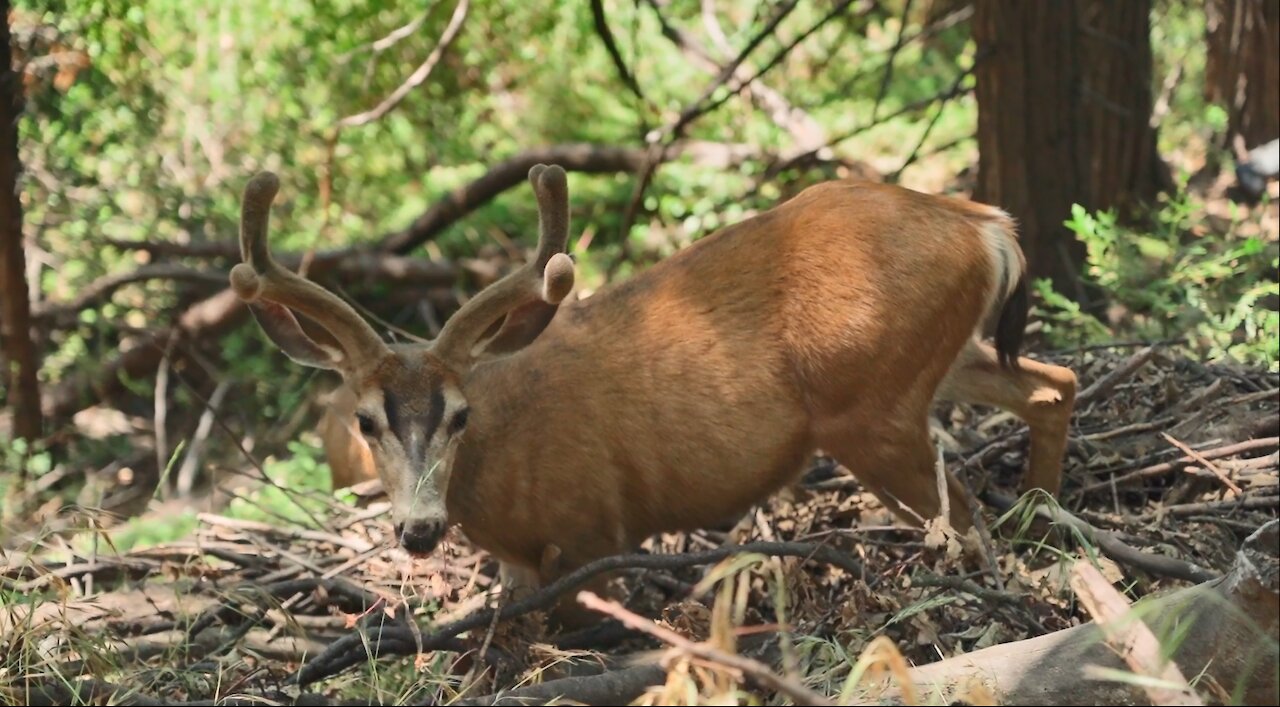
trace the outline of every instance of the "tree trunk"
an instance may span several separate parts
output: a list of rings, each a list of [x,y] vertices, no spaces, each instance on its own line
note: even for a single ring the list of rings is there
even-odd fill
[[[3,53],[3,65],[0,69],[0,301],[0,359],[4,364],[4,377],[13,418],[13,436],[33,441],[42,436],[42,426],[36,354],[30,335],[30,313],[23,242],[21,205],[18,194],[18,183],[21,170],[17,144],[18,120],[22,111],[22,84],[12,65],[8,20],[9,0],[0,0],[0,7],[4,20],[0,25],[0,49]]]
[[[1149,38],[1150,0],[1022,2],[1018,0],[977,0],[972,27],[980,55],[975,72],[978,107],[979,172],[975,198],[1002,207],[1018,220],[1031,279],[1048,278],[1058,292],[1084,303],[1089,301],[1078,277],[1087,251],[1065,225],[1074,203],[1093,209],[1131,206],[1154,197],[1167,178],[1156,149],[1155,130],[1150,124],[1152,59]]]
[[[1157,151],[1157,134],[1150,121],[1154,104],[1153,59],[1150,37],[1151,0],[1087,0],[1083,5],[1084,12],[1081,39],[1085,61],[1082,100],[1088,137],[1090,204],[1095,209],[1117,208],[1122,215],[1129,215],[1129,208],[1154,201],[1159,192],[1172,187],[1172,177]]]
[[[1240,135],[1250,149],[1280,136],[1280,4],[1273,0],[1210,0],[1206,6],[1206,38],[1208,46],[1205,74],[1206,99],[1226,107],[1229,117],[1228,138]]]
[[[1086,250],[1063,225],[1075,202],[1084,201],[1089,170],[1078,98],[1081,67],[1077,1],[1023,2],[1016,0],[977,0],[972,30],[980,53],[975,73],[978,114],[979,172],[974,195],[978,200],[1002,207],[1018,220],[1030,278],[1049,278],[1057,291],[1082,302],[1085,298],[1078,276]]]

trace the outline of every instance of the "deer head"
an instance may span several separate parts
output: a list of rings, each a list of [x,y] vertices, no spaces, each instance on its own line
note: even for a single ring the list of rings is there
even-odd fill
[[[388,345],[350,305],[322,287],[280,266],[272,259],[267,242],[269,211],[280,184],[276,176],[266,171],[255,176],[244,190],[241,221],[242,260],[230,273],[231,284],[269,338],[293,361],[306,366],[337,371],[354,396],[358,432],[367,441],[380,477],[390,499],[398,541],[413,554],[431,553],[449,525],[445,502],[458,442],[467,429],[469,406],[464,382],[469,369],[495,356],[510,355],[532,342],[547,325],[574,285],[574,264],[565,252],[569,219],[566,175],[561,167],[537,165],[528,173],[539,207],[540,235],[535,258],[476,295],[447,321],[439,336],[431,343]],[[304,332],[294,312],[313,320],[331,335],[335,344],[319,343]]]

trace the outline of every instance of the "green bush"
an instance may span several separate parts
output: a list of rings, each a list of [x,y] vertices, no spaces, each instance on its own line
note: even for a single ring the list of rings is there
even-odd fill
[[[1120,310],[1119,324],[1107,324],[1053,290],[1045,281],[1036,284],[1043,301],[1047,332],[1058,344],[1107,342],[1116,338],[1169,339],[1185,338],[1188,349],[1210,360],[1228,358],[1274,370],[1280,369],[1280,315],[1273,302],[1280,294],[1277,272],[1280,262],[1276,243],[1243,231],[1244,219],[1237,212],[1225,233],[1206,232],[1197,226],[1206,221],[1202,206],[1184,192],[1168,200],[1150,214],[1146,228],[1123,225],[1113,211],[1090,212],[1077,204],[1067,225],[1087,248],[1087,264],[1082,278],[1105,297],[1113,311]]]

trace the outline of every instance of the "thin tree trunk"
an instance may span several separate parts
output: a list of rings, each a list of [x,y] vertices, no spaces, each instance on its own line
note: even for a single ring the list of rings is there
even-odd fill
[[[0,25],[0,49],[3,53],[3,65],[0,69],[0,301],[0,356],[3,360],[8,400],[13,416],[13,434],[16,439],[36,440],[42,436],[42,421],[37,375],[38,363],[30,332],[30,315],[22,231],[22,211],[18,193],[18,183],[21,170],[17,144],[18,120],[22,111],[22,84],[12,65],[8,20],[9,0],[0,0],[0,11],[5,19]]]
[[[1081,302],[1086,298],[1078,276],[1086,251],[1062,223],[1070,216],[1072,203],[1085,201],[1089,171],[1084,130],[1078,111],[1081,76],[1078,1],[1026,2],[1019,0],[979,0],[974,7],[973,32],[979,48],[979,62],[975,70],[978,110],[979,173],[975,193],[977,200],[1000,206],[1017,219],[1031,278],[1049,278],[1056,290]]]
[[[1129,208],[1153,201],[1158,193],[1172,186],[1172,177],[1157,151],[1157,134],[1150,121],[1154,104],[1153,59],[1150,37],[1151,0],[1086,0],[1080,38],[1084,62],[1082,101],[1089,144],[1089,203],[1096,209],[1117,208],[1122,215],[1131,215]]]
[[[1240,135],[1249,149],[1280,137],[1280,3],[1275,0],[1210,0],[1206,6],[1206,37],[1208,48],[1205,75],[1206,98],[1226,108],[1229,116],[1228,137]]]
[[[1152,199],[1171,182],[1157,151],[1155,128],[1151,125],[1153,64],[1149,33],[1151,0],[1056,0],[1052,2],[1024,2],[1020,0],[977,0],[972,25],[980,56],[976,69],[978,109],[979,173],[975,197],[1002,207],[1018,220],[1031,279],[1048,278],[1058,292],[1086,304],[1090,303],[1079,277],[1087,250],[1064,224],[1076,203],[1092,210],[1118,208],[1124,216],[1138,214],[1133,208]]]

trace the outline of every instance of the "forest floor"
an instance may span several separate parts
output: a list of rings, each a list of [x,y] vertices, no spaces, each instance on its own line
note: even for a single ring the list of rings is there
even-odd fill
[[[947,465],[983,502],[981,541],[962,544],[944,529],[914,530],[899,523],[842,468],[819,456],[800,484],[757,508],[730,533],[707,531],[652,538],[641,553],[624,558],[610,619],[594,630],[551,635],[529,602],[505,606],[506,620],[492,623],[496,564],[454,532],[432,558],[413,560],[390,541],[384,499],[369,496],[352,505],[326,496],[314,522],[287,527],[203,513],[191,538],[119,554],[105,542],[68,562],[49,559],[68,547],[55,536],[4,555],[0,568],[0,704],[495,704],[498,692],[542,703],[558,694],[587,704],[634,700],[650,704],[742,704],[746,693],[800,703],[817,695],[849,703],[864,685],[919,665],[1076,626],[1093,618],[1072,589],[1072,567],[1085,557],[1130,601],[1204,581],[1229,571],[1244,540],[1277,515],[1280,495],[1280,375],[1240,368],[1203,365],[1156,346],[1088,349],[1037,357],[1073,367],[1082,383],[1065,464],[1061,511],[1052,528],[1038,522],[1034,504],[1015,499],[1027,448],[1026,428],[1008,415],[961,406],[939,406],[936,438]],[[674,645],[658,665],[626,662],[628,655]],[[1229,688],[1199,683],[1209,702],[1230,702]],[[638,615],[650,618],[643,633],[617,624]],[[990,703],[990,695],[967,694],[969,703]],[[733,657],[757,657],[762,663],[737,664]]]
[[[119,552],[86,512],[79,525],[0,545],[0,704],[520,704],[548,702],[674,704],[872,703],[874,684],[912,682],[909,666],[941,665],[954,657],[1060,634],[1098,618],[1098,606],[1081,598],[1078,567],[1087,563],[1128,601],[1146,600],[1213,581],[1238,569],[1241,545],[1280,515],[1280,374],[1235,366],[1198,364],[1172,345],[1092,347],[1032,356],[1072,368],[1081,380],[1059,499],[1039,507],[1017,493],[1028,451],[1025,426],[1008,414],[964,406],[938,405],[934,434],[945,464],[981,502],[980,533],[961,542],[943,527],[910,528],[897,521],[847,470],[818,455],[801,482],[755,509],[729,533],[709,530],[651,538],[641,552],[610,563],[624,571],[610,593],[619,603],[588,603],[611,616],[596,629],[559,634],[548,632],[542,611],[556,596],[573,596],[579,585],[565,582],[522,602],[502,605],[504,620],[494,623],[496,563],[454,531],[431,559],[413,559],[391,541],[385,499],[372,492],[347,502],[333,494],[274,488],[309,511],[295,523],[249,521],[209,506],[186,539]],[[891,699],[924,704],[994,704],[1000,697],[987,683]],[[1247,702],[1200,669],[1184,676],[1207,703]],[[1216,193],[1204,221],[1217,232],[1231,219],[1225,174],[1203,189]],[[1257,653],[1276,660],[1275,616],[1263,617]],[[161,502],[144,493],[136,507],[166,517],[191,500]],[[1280,231],[1274,201],[1257,225],[1272,243]],[[1095,679],[1152,687],[1154,677],[1110,674]],[[1177,631],[1158,637],[1165,652],[1178,650]]]

